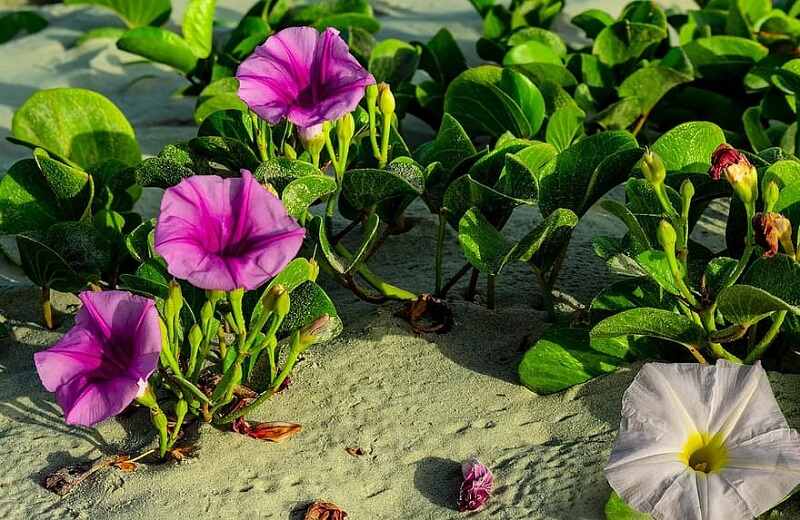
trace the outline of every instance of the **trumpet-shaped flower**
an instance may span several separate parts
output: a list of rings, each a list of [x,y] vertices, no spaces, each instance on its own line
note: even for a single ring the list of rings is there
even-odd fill
[[[165,191],[155,233],[155,249],[166,261],[169,273],[178,278],[187,280],[196,287],[211,290],[255,289],[282,270],[297,253],[304,239],[304,231],[287,213],[281,201],[258,183],[248,171],[242,170],[242,178],[225,179],[210,175],[189,177]]]
[[[56,400],[64,412],[66,423],[91,426],[121,412],[145,391],[149,377],[157,367],[162,341],[158,315],[153,301],[124,291],[81,292],[82,309],[78,312],[75,325],[52,348],[34,354],[34,360],[40,379],[47,390],[56,394]]]
[[[729,520],[750,519],[767,511],[785,498],[800,482],[800,435],[788,426],[775,399],[765,372],[760,366],[735,365],[721,360],[715,365],[649,363],[644,366],[624,395],[620,430],[605,472],[611,487],[633,508],[652,515],[657,520],[675,519],[690,520]]]
[[[462,482],[459,489],[458,504],[458,508],[461,512],[478,510],[482,508],[489,498],[492,492],[494,479],[492,472],[475,457],[471,457],[462,464]]]
[[[350,54],[348,46],[335,29],[329,28],[321,33],[311,27],[291,27],[274,34],[239,66],[236,77],[239,81],[239,97],[256,113],[271,124],[277,124],[283,117],[300,127],[307,127],[334,120],[354,110],[364,94],[366,85],[375,83],[373,76]]]

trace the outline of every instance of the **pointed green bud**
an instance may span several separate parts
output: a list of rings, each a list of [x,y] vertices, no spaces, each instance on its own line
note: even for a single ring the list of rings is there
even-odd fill
[[[648,148],[645,152],[640,162],[640,168],[646,180],[653,185],[659,185],[664,182],[666,175],[666,170],[662,159],[654,152]]]
[[[200,344],[202,343],[203,335],[201,328],[198,324],[194,324],[191,328],[189,332],[188,338],[191,348],[195,349],[199,348]]]
[[[674,255],[677,236],[674,227],[666,220],[661,220],[657,230],[657,238],[659,243],[665,252],[669,255]]]
[[[277,309],[280,298],[287,293],[286,289],[282,284],[278,284],[270,288],[270,290],[266,292],[262,298],[262,305],[265,312],[273,312]]]
[[[690,180],[686,179],[682,183],[680,187],[680,192],[682,203],[683,213],[688,215],[688,210],[695,193],[695,188]]]
[[[298,127],[297,131],[299,139],[305,149],[314,156],[319,155],[325,145],[327,134],[329,130],[327,122],[324,124],[320,124],[308,127]]]
[[[175,413],[177,417],[182,419],[187,414],[188,410],[188,402],[184,399],[179,399],[175,405]]]
[[[352,114],[348,113],[338,119],[336,123],[336,135],[340,143],[344,143],[347,147],[355,134],[355,122]]]
[[[772,212],[780,197],[780,189],[775,181],[771,181],[767,183],[764,192],[763,197],[765,212]]]
[[[395,113],[396,107],[396,102],[390,87],[387,83],[381,83],[379,86],[379,107],[384,117],[390,118]]]
[[[309,267],[309,277],[310,281],[315,281],[318,277],[320,269],[319,264],[314,258],[308,259]]]
[[[214,307],[211,301],[207,301],[202,305],[200,314],[202,323],[208,323],[213,317],[214,311]]]
[[[365,95],[367,102],[368,107],[372,107],[376,106],[377,101],[379,94],[379,88],[377,84],[374,83],[367,86],[366,89]]]
[[[283,148],[283,152],[285,157],[291,160],[295,160],[297,157],[297,153],[293,147],[287,142],[285,142]]]
[[[180,313],[184,302],[180,285],[177,281],[172,280],[169,285],[165,308],[168,321],[175,319]]]
[[[152,409],[158,406],[156,396],[154,391],[152,387],[147,383],[143,389],[142,388],[140,395],[136,399],[137,402],[148,408]]]

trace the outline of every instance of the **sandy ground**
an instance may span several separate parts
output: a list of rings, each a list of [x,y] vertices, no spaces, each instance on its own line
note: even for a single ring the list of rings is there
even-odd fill
[[[460,288],[453,291],[456,326],[449,335],[415,336],[395,314],[395,306],[369,307],[338,287],[329,288],[348,328],[338,340],[312,350],[297,371],[294,385],[263,408],[259,418],[302,423],[303,432],[279,446],[205,428],[199,438],[199,457],[179,464],[145,466],[133,473],[105,472],[62,500],[39,487],[40,476],[68,464],[147,448],[153,441],[141,411],[103,423],[95,430],[65,427],[52,397],[41,389],[32,364],[32,353],[56,341],[70,323],[53,333],[34,325],[36,293],[11,266],[5,265],[0,286],[0,309],[11,326],[11,334],[0,341],[0,518],[17,519],[111,518],[156,519],[186,516],[195,519],[300,519],[307,504],[318,497],[335,501],[356,520],[445,519],[462,517],[454,509],[459,461],[475,453],[495,472],[497,489],[487,509],[475,518],[522,519],[600,519],[609,490],[601,472],[617,427],[621,395],[635,372],[635,366],[554,396],[538,397],[517,384],[516,366],[523,352],[545,328],[544,315],[532,306],[539,299],[534,279],[525,266],[513,266],[499,278],[497,312],[459,300]],[[67,85],[97,89],[113,99],[132,120],[145,153],[156,153],[164,143],[192,136],[191,101],[170,96],[183,82],[171,72],[141,63],[99,41],[78,49],[69,46],[85,28],[113,24],[114,18],[100,11],[52,6],[41,10],[53,21],[45,32],[4,45],[0,58],[0,135],[7,135],[12,111],[37,89]],[[376,2],[385,26],[382,35],[422,40],[446,24],[473,60],[472,42],[480,23],[465,0]],[[381,274],[416,291],[430,291],[435,225],[421,207],[411,208],[419,222],[412,231],[389,242],[372,263]],[[610,280],[604,267],[590,251],[592,234],[620,231],[612,218],[595,210],[579,226],[559,288],[569,297],[585,303]],[[800,383],[796,376],[774,376],[774,385],[785,412],[797,427],[800,407],[785,396]],[[521,235],[541,218],[533,211],[520,211],[508,227]],[[231,23],[250,2],[221,0],[219,14]],[[28,152],[4,142],[0,146],[0,167],[7,167]],[[455,242],[451,240],[445,268],[452,273],[464,262]],[[74,309],[74,298],[61,295],[55,303],[63,311]],[[570,13],[603,3],[572,1]],[[361,447],[366,454],[355,458],[345,452],[346,447]],[[175,21],[180,19],[183,2],[176,2]],[[703,229],[710,235],[716,230],[712,222]]]

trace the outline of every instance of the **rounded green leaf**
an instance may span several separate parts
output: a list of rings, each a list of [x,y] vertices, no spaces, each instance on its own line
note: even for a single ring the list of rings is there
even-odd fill
[[[548,329],[543,336],[525,354],[518,368],[519,377],[522,384],[537,394],[544,395],[561,391],[594,378],[614,371],[624,363],[630,352],[627,340],[623,337],[607,338],[591,338],[587,330],[559,327]]]
[[[132,127],[121,111],[110,101],[99,93],[79,88],[57,88],[36,92],[18,109],[13,118],[11,132],[14,137],[66,159],[85,169],[110,159],[115,159],[132,166],[141,160],[141,153]]]
[[[270,183],[280,194],[287,185],[295,179],[320,174],[320,170],[312,164],[304,161],[290,159],[282,157],[275,157],[260,164],[257,169],[253,172],[254,177],[260,182]]]
[[[747,285],[734,285],[721,290],[717,299],[717,309],[729,323],[748,326],[773,312],[782,311],[787,311],[797,314],[800,310],[777,297],[762,289]]]
[[[378,82],[385,82],[394,86],[411,79],[419,64],[421,52],[419,48],[401,40],[393,39],[387,39],[378,43],[374,48],[370,57],[368,68]]]
[[[162,28],[146,26],[133,29],[125,33],[117,42],[117,47],[122,50],[171,67],[187,74],[193,70],[197,64],[198,58],[194,53],[192,48],[187,41],[177,34]]]
[[[7,171],[0,181],[0,234],[15,234],[27,231],[35,231],[44,230],[56,222],[64,218],[59,208],[58,200],[54,195],[35,161],[31,159],[25,159],[17,162]]]
[[[611,66],[621,65],[640,57],[646,50],[662,41],[667,35],[665,28],[647,23],[640,23],[623,20],[606,27],[600,32],[594,42],[592,53],[598,57],[602,63]]]
[[[508,260],[513,247],[502,235],[481,213],[477,208],[471,208],[460,219],[458,227],[458,239],[467,260],[471,265],[480,271],[489,275],[498,275]]]
[[[212,49],[213,29],[214,13],[216,5],[216,0],[189,0],[185,12],[183,21],[182,30],[186,43],[193,54],[198,58],[204,59],[210,55]]]
[[[733,77],[742,78],[754,64],[767,56],[769,52],[766,47],[751,39],[734,36],[717,35],[697,39],[685,44],[683,48],[695,68],[701,76],[708,79],[725,81]]]
[[[690,319],[682,315],[662,309],[645,307],[623,311],[599,322],[591,331],[591,338],[610,338],[622,336],[636,335],[653,337],[671,341],[685,345],[698,345],[705,339],[705,332],[702,327]]]
[[[94,5],[107,8],[113,10],[130,28],[152,25],[160,25],[168,20],[171,10],[171,4],[170,0],[64,0],[64,4],[69,5]]]
[[[317,200],[335,192],[337,187],[336,182],[333,178],[322,175],[308,175],[310,176],[301,177],[290,182],[284,189],[282,193],[282,200],[289,214],[296,219],[302,219],[307,211],[309,206]]]
[[[558,65],[562,65],[562,61],[558,54],[545,44],[535,40],[531,40],[513,47],[507,52],[503,60],[503,65],[507,66],[519,64],[534,63],[545,63]]]
[[[694,121],[678,125],[658,138],[650,149],[661,157],[668,172],[685,172],[706,173],[710,166],[712,152],[721,144],[725,142],[725,135],[721,128],[713,123],[702,121]]]
[[[469,133],[498,137],[507,131],[518,137],[529,137],[536,134],[544,121],[545,113],[544,99],[538,88],[525,76],[512,70],[490,65],[485,65],[463,71],[450,85],[445,95],[445,110],[458,120]]]

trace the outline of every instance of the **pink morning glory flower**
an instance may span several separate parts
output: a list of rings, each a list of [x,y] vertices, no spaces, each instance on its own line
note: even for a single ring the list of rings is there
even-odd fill
[[[493,474],[487,467],[479,462],[476,457],[471,457],[462,464],[462,473],[463,479],[459,489],[458,506],[459,511],[463,512],[468,511],[475,511],[481,509],[489,498],[493,488]]]
[[[78,296],[84,305],[77,315],[75,325],[50,349],[34,354],[34,360],[39,377],[47,390],[56,394],[56,400],[64,412],[67,424],[92,426],[121,412],[145,391],[149,377],[157,367],[162,341],[158,315],[153,301],[124,291],[84,292]]]
[[[240,98],[256,113],[271,124],[277,124],[283,117],[300,127],[307,127],[333,120],[353,111],[363,96],[367,85],[375,83],[373,76],[350,54],[348,46],[335,29],[329,28],[321,33],[311,27],[291,27],[278,32],[269,38],[248,58],[238,67],[237,75],[240,85],[238,93]]]
[[[225,179],[212,175],[192,176],[165,191],[155,232],[155,249],[166,261],[169,273],[201,289],[230,291],[239,288],[250,290],[257,288],[280,272],[297,253],[302,243],[305,232],[288,214],[280,200],[259,184],[247,170],[242,170],[242,177]]]

